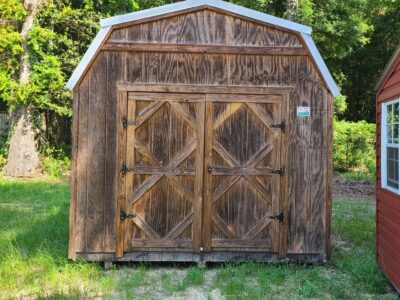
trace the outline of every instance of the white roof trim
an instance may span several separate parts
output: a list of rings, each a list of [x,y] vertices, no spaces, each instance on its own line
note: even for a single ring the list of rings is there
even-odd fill
[[[147,18],[179,11],[196,7],[206,5],[228,11],[256,20],[273,25],[298,32],[302,32],[307,34],[311,34],[312,30],[310,27],[297,23],[253,10],[244,7],[220,0],[189,0],[180,2],[131,13],[125,14],[101,20],[100,23],[102,27],[115,25]]]
[[[81,78],[81,77],[85,72],[90,63],[94,59],[97,52],[111,28],[112,27],[102,27],[99,31],[87,50],[85,54],[76,68],[66,84],[66,88],[72,90]]]
[[[113,25],[121,24],[147,18],[196,7],[206,5],[230,12],[279,27],[300,33],[312,55],[318,68],[333,96],[339,95],[340,91],[330,73],[310,35],[313,30],[309,27],[293,22],[256,11],[234,4],[220,0],[187,0],[181,2],[122,15],[117,16],[101,20],[101,28],[85,54],[65,86],[71,90],[75,87],[96,55],[100,47],[111,29]]]
[[[301,33],[301,35],[307,46],[312,56],[313,57],[318,68],[327,85],[331,92],[334,97],[338,96],[340,93],[340,91],[334,80],[325,63],[311,36],[307,34]]]

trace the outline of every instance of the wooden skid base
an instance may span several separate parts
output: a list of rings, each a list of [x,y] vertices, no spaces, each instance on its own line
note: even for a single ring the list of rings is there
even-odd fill
[[[326,262],[324,255],[320,254],[288,254],[287,258],[283,259],[279,259],[277,253],[255,252],[249,252],[219,251],[199,253],[156,251],[141,251],[139,252],[131,252],[127,253],[122,257],[115,257],[113,253],[77,253],[77,258],[89,261],[120,262],[194,262],[198,263],[215,262],[243,262],[247,261],[266,262],[279,262],[302,263],[310,263],[314,264]]]

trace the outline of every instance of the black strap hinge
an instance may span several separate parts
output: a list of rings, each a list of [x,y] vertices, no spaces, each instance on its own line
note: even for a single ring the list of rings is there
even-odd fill
[[[128,171],[128,169],[125,163],[124,162],[121,166],[120,172],[121,172],[122,177],[125,177]]]
[[[137,216],[134,214],[127,214],[121,207],[120,212],[120,222],[122,223],[127,219],[135,218]]]
[[[281,169],[273,170],[271,172],[272,174],[276,174],[281,176],[282,178],[285,174],[285,168],[279,168]]]
[[[285,130],[286,126],[286,125],[285,121],[280,122],[282,123],[276,124],[272,124],[271,127],[274,128],[278,128],[282,130],[283,131]]]
[[[281,225],[284,223],[284,214],[281,212],[279,215],[269,216],[269,220],[270,219],[278,220]]]
[[[123,116],[122,119],[122,124],[124,129],[126,130],[128,126],[132,125],[136,125],[140,124],[136,121],[129,121],[127,117],[125,116]]]

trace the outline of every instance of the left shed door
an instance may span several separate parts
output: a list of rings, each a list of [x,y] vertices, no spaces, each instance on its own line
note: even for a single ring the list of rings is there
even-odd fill
[[[130,92],[120,94],[120,110],[119,115],[120,129],[119,162],[120,166],[119,205],[117,255],[123,255],[123,252],[142,251],[164,248],[189,249],[195,252],[199,251],[201,239],[201,220],[203,183],[204,135],[205,103],[205,95],[149,93],[136,93]]]

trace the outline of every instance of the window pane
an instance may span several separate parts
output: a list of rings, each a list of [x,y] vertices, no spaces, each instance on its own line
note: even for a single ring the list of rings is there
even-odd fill
[[[388,125],[393,123],[392,112],[392,105],[388,105],[387,108],[387,123]]]
[[[394,103],[393,106],[393,121],[394,123],[398,123],[399,121],[399,103],[397,102],[398,103]]]
[[[398,148],[395,148],[387,147],[387,185],[396,189],[398,189],[399,185],[399,171],[398,173],[399,165],[399,152]]]
[[[399,143],[399,124],[393,124],[393,139],[392,143],[397,144]]]
[[[389,143],[393,143],[392,134],[392,126],[390,123],[387,127],[387,142]]]

